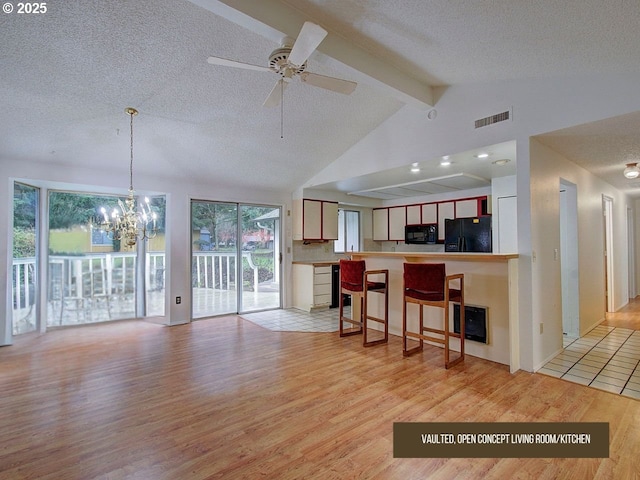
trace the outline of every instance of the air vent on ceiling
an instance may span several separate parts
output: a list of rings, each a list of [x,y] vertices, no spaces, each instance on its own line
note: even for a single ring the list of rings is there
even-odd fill
[[[479,119],[475,121],[475,129],[491,125],[497,123],[505,121],[510,120],[512,116],[511,113],[511,109],[506,110],[506,111],[493,115],[483,118]]]

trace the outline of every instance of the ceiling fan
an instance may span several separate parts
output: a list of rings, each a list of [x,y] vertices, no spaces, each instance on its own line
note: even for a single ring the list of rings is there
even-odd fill
[[[327,35],[327,31],[318,25],[307,21],[303,26],[296,41],[291,45],[291,39],[285,39],[281,47],[273,51],[269,57],[269,67],[244,63],[223,58],[210,56],[207,60],[209,64],[276,73],[281,77],[277,82],[263,104],[266,108],[276,106],[281,103],[284,89],[293,78],[297,76],[304,83],[347,95],[352,93],[358,84],[350,81],[317,74],[306,71],[307,60]]]

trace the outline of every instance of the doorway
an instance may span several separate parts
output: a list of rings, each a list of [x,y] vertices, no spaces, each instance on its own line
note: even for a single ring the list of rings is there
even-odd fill
[[[280,227],[281,207],[269,206],[193,200],[191,208],[192,216],[192,319],[229,314],[281,308],[281,246]]]
[[[627,242],[629,250],[628,273],[629,295],[630,300],[635,298],[636,294],[636,277],[635,273],[636,271],[635,264],[636,266],[635,253],[635,231],[634,212],[632,208],[627,208]]]
[[[603,195],[604,239],[604,262],[605,284],[605,298],[606,312],[615,312],[614,299],[613,274],[613,198]]]
[[[563,337],[573,339],[580,336],[579,320],[579,298],[578,237],[577,186],[570,182],[560,179],[560,250],[561,272],[562,312]]]

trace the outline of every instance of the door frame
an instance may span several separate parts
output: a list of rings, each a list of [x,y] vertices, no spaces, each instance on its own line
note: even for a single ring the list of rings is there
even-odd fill
[[[605,286],[605,304],[606,312],[615,312],[614,296],[613,267],[613,206],[614,202],[613,198],[606,195],[602,195],[603,215],[604,241],[604,264]]]
[[[563,334],[570,338],[576,338],[580,337],[579,292],[579,261],[578,250],[579,246],[578,235],[577,194],[577,185],[560,178],[560,257],[562,304],[562,316]]]

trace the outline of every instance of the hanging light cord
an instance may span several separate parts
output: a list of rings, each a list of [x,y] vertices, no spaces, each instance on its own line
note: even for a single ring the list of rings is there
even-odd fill
[[[283,139],[283,127],[284,107],[284,80],[280,79],[281,87],[281,135],[281,139]]]
[[[133,119],[134,113],[130,111],[130,190],[133,191]]]

